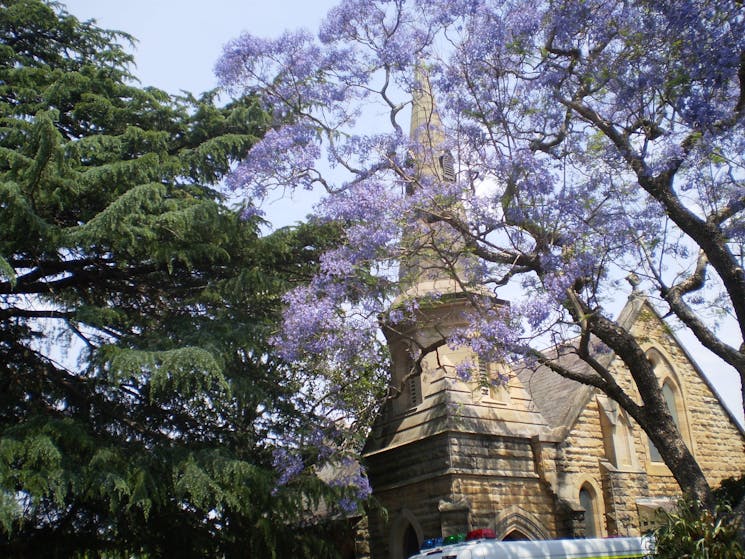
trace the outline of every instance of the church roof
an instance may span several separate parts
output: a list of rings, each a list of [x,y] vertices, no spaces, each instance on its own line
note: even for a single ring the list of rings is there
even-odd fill
[[[599,392],[595,388],[561,376],[544,365],[530,367],[524,364],[512,369],[530,395],[537,410],[558,437],[566,436],[588,403]],[[623,329],[630,330],[645,308],[662,322],[661,317],[647,299],[639,291],[633,291],[620,313],[617,322]],[[579,373],[591,373],[591,367],[579,357],[574,350],[579,339],[574,339],[561,346],[547,350],[543,353],[553,353],[561,366]],[[745,435],[745,430],[725,404],[715,388],[683,345],[672,332],[666,331],[669,338],[686,357],[693,368],[712,393],[733,424]],[[615,358],[615,353],[599,350],[594,357],[604,366],[609,366]],[[591,342],[591,347],[601,348],[603,344]]]
[[[534,404],[548,425],[557,432],[565,433],[573,426],[579,415],[596,392],[595,388],[564,377],[544,365],[530,366],[523,364],[513,370],[530,395]],[[591,367],[577,355],[575,350],[579,339],[574,339],[561,346],[552,348],[543,352],[563,367],[581,374],[593,372]],[[634,291],[619,315],[618,322],[622,328],[629,330],[637,319],[646,302],[644,297]],[[603,366],[609,366],[615,357],[614,353],[598,350],[595,357]],[[591,347],[601,348],[602,344],[598,340],[590,342]]]
[[[574,423],[575,419],[586,405],[595,388],[566,378],[554,372],[546,366],[541,365],[536,367],[530,367],[524,366],[516,370],[515,373],[531,397],[535,406],[550,428],[561,430]],[[589,366],[574,354],[566,354],[558,358],[561,365],[569,369],[580,372],[589,371]]]

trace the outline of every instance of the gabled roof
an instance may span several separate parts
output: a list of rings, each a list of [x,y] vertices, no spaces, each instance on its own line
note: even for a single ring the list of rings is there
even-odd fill
[[[530,395],[536,407],[557,436],[562,438],[566,436],[592,398],[599,392],[597,388],[563,377],[544,365],[531,367],[524,365],[516,367],[514,371]],[[568,369],[581,373],[591,373],[591,367],[574,352],[579,339],[574,339],[561,346],[544,351],[544,354],[553,354],[552,358],[558,360],[559,364]],[[640,292],[633,291],[616,320],[623,329],[630,330],[646,305],[657,315]],[[616,355],[611,352],[595,355],[596,359],[604,366],[609,367]],[[599,342],[591,345],[597,347],[602,346]]]
[[[514,371],[532,398],[535,406],[555,433],[562,437],[567,434],[589,402],[597,392],[597,388],[563,377],[544,365],[531,367],[524,365],[517,367]],[[580,373],[592,373],[591,367],[576,354],[578,338],[544,352],[565,368]],[[647,301],[640,293],[633,292],[616,320],[623,329],[630,330]],[[608,367],[616,356],[611,352],[598,352],[594,357],[604,366]],[[596,339],[590,342],[592,347],[605,347]]]
[[[557,436],[564,437],[568,434],[584,409],[599,390],[593,387],[563,377],[546,366],[530,367],[523,365],[513,370],[530,395],[537,409]],[[664,321],[642,293],[634,290],[620,313],[616,323],[629,332],[645,309],[663,323]],[[580,373],[592,371],[590,366],[575,354],[574,349],[578,340],[575,339],[562,346],[556,347],[543,353],[552,353],[562,366]],[[666,333],[688,360],[696,373],[708,387],[733,424],[745,435],[743,428],[723,402],[719,394],[675,335],[666,330]],[[615,358],[615,354],[598,352],[594,357],[605,366],[610,366]]]
[[[515,373],[531,397],[535,406],[551,429],[555,432],[563,434],[567,427],[572,426],[595,392],[595,388],[566,378],[554,372],[546,366],[540,365],[536,367],[524,366],[516,370]],[[577,356],[573,354],[566,354],[557,358],[562,366],[580,372],[589,371],[589,366]]]

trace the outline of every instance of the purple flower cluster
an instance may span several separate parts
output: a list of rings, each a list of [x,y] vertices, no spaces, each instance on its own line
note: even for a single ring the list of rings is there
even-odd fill
[[[298,455],[296,451],[283,447],[274,448],[272,465],[279,474],[279,476],[275,486],[280,487],[286,485],[298,476],[304,469],[304,464],[302,458]]]
[[[263,200],[271,189],[285,187],[311,189],[319,175],[314,169],[322,153],[317,142],[318,131],[309,126],[306,121],[298,124],[289,125],[276,129],[270,129],[262,139],[250,151],[244,160],[231,172],[226,181],[227,186],[234,191],[247,191],[253,199]]]
[[[473,362],[469,360],[465,360],[458,363],[455,368],[456,376],[465,382],[470,381],[475,370],[477,369]]]
[[[365,45],[365,56],[360,60],[370,65],[369,70],[382,67],[407,68],[416,62],[417,46],[424,44],[424,37],[419,36],[423,31],[416,21],[411,19],[411,14],[401,8],[404,3],[388,0],[345,0],[329,12],[320,29],[319,38],[326,44],[342,42]]]
[[[468,347],[484,362],[506,362],[510,360],[516,355],[520,355],[524,352],[525,342],[521,337],[522,327],[509,307],[496,305],[491,301],[485,299],[479,307],[465,317],[468,326],[456,330],[449,340],[451,347]],[[472,366],[468,363],[456,371],[462,379],[470,377]]]
[[[322,52],[308,33],[303,31],[285,33],[277,39],[262,39],[246,33],[230,41],[225,45],[222,55],[215,67],[215,71],[221,85],[235,90],[250,91],[267,91],[272,94],[264,99],[273,102],[270,106],[278,110],[278,114],[286,114],[288,107],[307,106],[309,94],[315,92],[312,88],[314,73],[322,61]]]
[[[342,495],[337,503],[340,509],[347,514],[351,514],[358,511],[360,504],[369,498],[372,493],[372,489],[363,468],[358,462],[351,458],[347,457],[341,459],[338,463],[334,464],[334,477],[328,481],[328,486],[341,489]]]
[[[377,359],[375,335],[378,326],[376,318],[364,316],[342,308],[337,300],[315,292],[309,287],[299,287],[285,295],[286,307],[281,335],[277,336],[274,341],[283,358],[291,362],[304,363],[337,367],[344,369],[367,362],[373,362]]]
[[[304,445],[315,449],[317,458],[317,463],[322,464],[332,457],[337,451],[339,445],[336,444],[343,434],[334,423],[319,426],[315,426],[305,440]]]

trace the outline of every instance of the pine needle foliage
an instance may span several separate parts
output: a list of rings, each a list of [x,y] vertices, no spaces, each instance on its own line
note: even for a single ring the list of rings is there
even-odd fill
[[[302,511],[321,501],[327,489],[312,476],[298,477],[291,490],[278,491],[270,441],[281,439],[285,428],[303,423],[289,368],[273,356],[267,338],[275,328],[282,291],[309,278],[320,253],[337,236],[333,230],[309,224],[261,238],[256,220],[245,220],[221,198],[216,187],[235,161],[242,158],[269,125],[255,98],[242,98],[220,107],[215,93],[174,97],[156,89],[136,86],[127,47],[134,40],[125,33],[105,30],[69,15],[59,3],[39,0],[1,0],[0,5],[0,555],[6,557],[277,557],[330,556],[320,528],[286,531],[304,520]]]

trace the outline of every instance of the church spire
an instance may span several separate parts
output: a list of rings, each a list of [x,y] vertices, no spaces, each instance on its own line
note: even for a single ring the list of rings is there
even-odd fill
[[[437,110],[428,75],[424,67],[420,62],[415,69],[415,81],[412,96],[412,103],[410,133],[410,138],[414,144],[413,155],[418,177],[427,176],[436,180],[451,182],[455,180],[453,162],[452,157],[446,148],[446,137],[444,127]]]
[[[433,199],[429,200],[425,193],[439,191],[434,185],[455,181],[453,157],[447,149],[447,140],[444,127],[437,110],[428,74],[421,63],[415,68],[415,80],[412,96],[410,135],[412,145],[411,152],[414,170],[408,189],[409,196],[419,191],[425,195],[421,198],[423,206],[416,219],[405,227],[403,234],[403,252],[398,276],[408,288],[419,296],[429,293],[458,291],[454,277],[462,270],[461,253],[463,248],[456,232],[434,216],[457,210],[457,200],[452,200],[452,207],[437,207]],[[448,198],[437,197],[441,203]]]
[[[431,147],[436,147],[444,144],[444,131],[440,117],[436,108],[428,74],[422,65],[418,64],[415,70],[415,83],[412,95],[412,107],[410,133],[410,137],[418,143]]]

